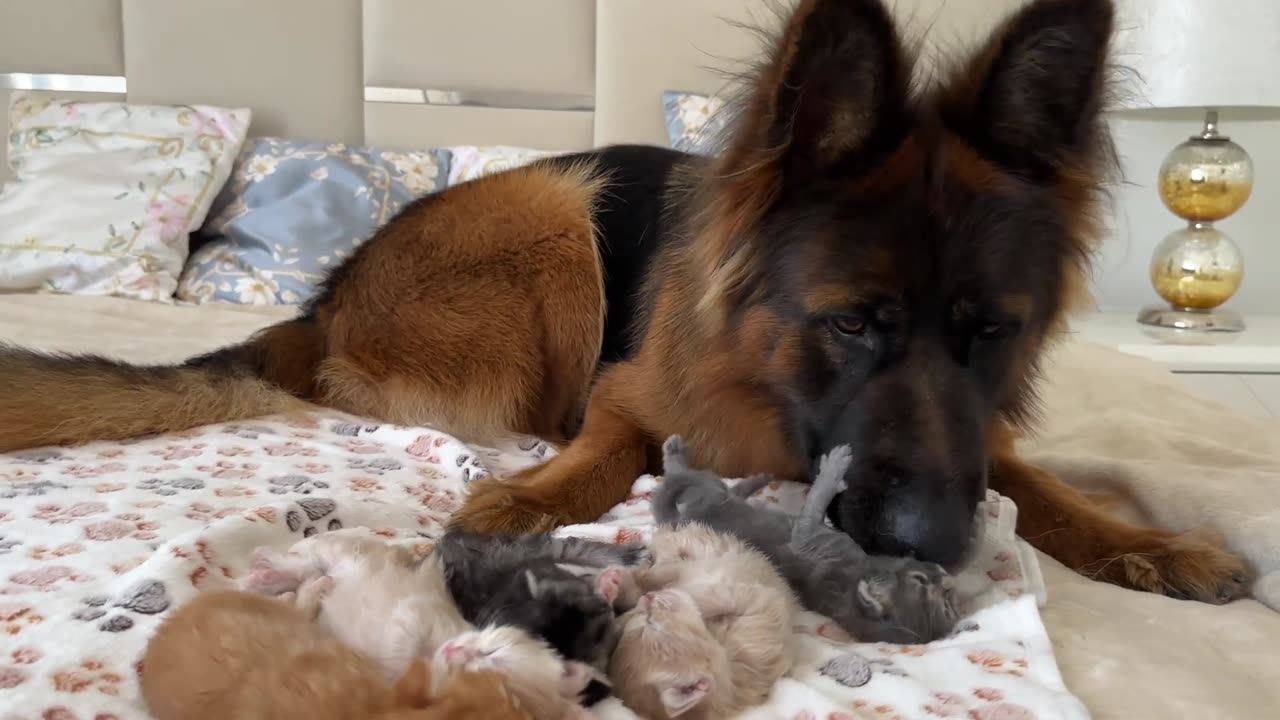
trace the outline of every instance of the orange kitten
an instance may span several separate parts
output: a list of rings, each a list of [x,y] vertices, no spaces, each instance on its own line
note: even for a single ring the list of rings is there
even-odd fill
[[[452,672],[439,667],[435,684],[424,660],[415,661],[396,684],[389,682],[376,662],[341,642],[313,622],[307,613],[288,603],[254,594],[231,591],[213,591],[202,594],[167,617],[150,640],[142,662],[141,693],[155,720],[272,720],[282,718],[306,718],[310,720],[432,720],[438,718],[494,718],[498,720],[543,720],[521,710],[500,678],[488,673]]]

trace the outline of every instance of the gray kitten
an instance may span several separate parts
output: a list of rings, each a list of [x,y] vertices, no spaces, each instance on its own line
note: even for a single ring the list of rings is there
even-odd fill
[[[583,662],[604,673],[620,634],[612,607],[622,578],[616,570],[605,572],[609,566],[631,566],[638,562],[644,549],[637,545],[616,545],[577,538],[563,538],[538,534],[510,536],[478,534],[451,529],[437,542],[434,552],[442,559],[447,587],[464,618],[476,626],[514,625],[544,639],[566,659]],[[607,694],[607,688],[595,682],[586,691],[583,704],[591,705]]]
[[[744,500],[772,480],[764,475],[751,476],[730,489],[717,474],[689,467],[686,446],[681,438],[673,435],[663,444],[665,477],[653,500],[653,512],[658,525],[677,525],[695,521],[743,539],[770,558],[806,608],[831,618],[860,642],[924,643],[947,635],[958,621],[953,578],[938,565],[907,558],[868,555],[850,536],[824,525],[825,510],[840,489],[852,455],[849,446],[839,446],[822,458],[802,513],[794,520],[781,512],[753,506]]]

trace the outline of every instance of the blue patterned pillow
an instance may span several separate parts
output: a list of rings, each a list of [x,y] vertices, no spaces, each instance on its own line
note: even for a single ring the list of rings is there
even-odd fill
[[[665,122],[671,147],[678,150],[708,156],[713,153],[727,123],[729,113],[721,112],[725,104],[723,98],[704,94],[669,90],[663,93],[663,105]]]
[[[177,298],[194,303],[223,302],[242,304],[298,304],[311,297],[328,269],[339,263],[408,201],[446,186],[449,158],[447,150],[392,152],[340,144],[313,143],[274,138],[251,139],[238,158],[231,177],[217,197],[179,281]]]

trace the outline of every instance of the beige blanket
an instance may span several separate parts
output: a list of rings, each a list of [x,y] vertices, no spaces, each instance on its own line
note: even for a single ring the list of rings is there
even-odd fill
[[[1177,530],[1208,524],[1222,533],[1233,549],[1243,554],[1261,575],[1253,592],[1273,608],[1280,609],[1280,423],[1252,419],[1187,393],[1173,375],[1144,360],[1082,343],[1068,343],[1056,351],[1044,388],[1045,420],[1037,437],[1024,445],[1030,458],[1086,490],[1106,492],[1125,502],[1118,509],[1126,516]],[[1096,718],[1259,718],[1280,717],[1280,614],[1252,599],[1220,608],[1125,591],[1085,580],[1041,553],[1042,565],[1050,588],[1048,605],[1043,612],[1067,685],[1087,703]]]
[[[1057,351],[1047,373],[1045,422],[1040,435],[1025,446],[1031,456],[1090,489],[1117,490],[1133,501],[1131,510],[1175,529],[1210,523],[1265,574],[1256,591],[1277,607],[1280,543],[1280,426],[1248,419],[1183,392],[1176,379],[1148,362],[1072,341]],[[1040,554],[1049,596],[1043,612],[1067,686],[1087,704],[1095,719],[1182,718],[1246,719],[1275,717],[1280,704],[1280,614],[1253,600],[1215,607],[1122,590],[1085,579]],[[233,307],[175,308],[123,300],[16,295],[0,297],[0,338],[50,349],[94,351],[142,362],[171,361],[239,339],[259,327],[290,315],[289,309]]]

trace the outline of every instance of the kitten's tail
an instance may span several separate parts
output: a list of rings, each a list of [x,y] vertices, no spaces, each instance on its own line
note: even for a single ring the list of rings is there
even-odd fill
[[[804,508],[793,529],[793,541],[802,540],[810,536],[815,528],[822,525],[828,507],[835,497],[844,487],[844,478],[852,460],[852,451],[850,445],[841,445],[834,448],[821,458],[818,471],[813,480]]]
[[[696,473],[690,472],[680,472],[666,475],[654,495],[651,503],[653,516],[657,525],[678,526],[691,519],[690,504],[699,504],[704,496],[724,497],[728,491],[723,482],[712,482]]]
[[[643,554],[644,548],[639,544],[628,544],[618,545],[576,537],[562,537],[549,536],[548,551],[552,560],[556,562],[596,569],[602,569],[612,565],[631,566],[637,564]]]

